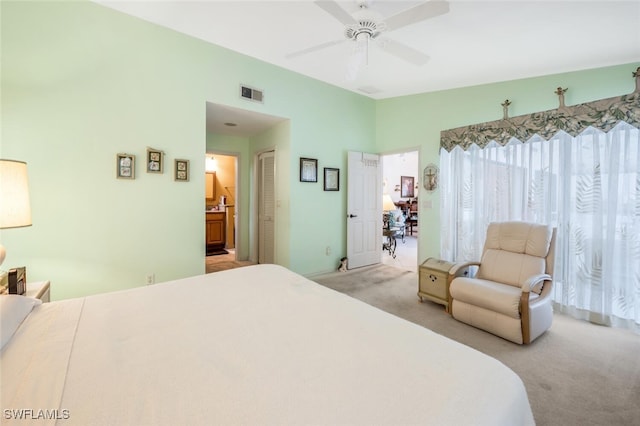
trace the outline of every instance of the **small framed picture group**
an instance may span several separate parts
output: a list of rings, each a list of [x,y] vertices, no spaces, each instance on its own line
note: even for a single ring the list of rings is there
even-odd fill
[[[300,182],[318,182],[318,159],[300,157]],[[339,191],[340,170],[337,168],[325,167],[323,170],[324,185],[323,187],[324,191]]]
[[[136,159],[136,155],[125,153],[118,153],[116,157],[116,177],[119,179],[135,179]],[[146,155],[146,172],[152,174],[164,174],[164,167],[165,155],[163,151],[148,147]],[[190,173],[189,166],[189,160],[185,159],[174,159],[174,180],[181,182],[188,182]]]

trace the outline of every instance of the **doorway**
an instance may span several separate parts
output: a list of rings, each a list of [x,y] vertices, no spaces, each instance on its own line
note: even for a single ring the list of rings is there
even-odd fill
[[[383,253],[382,263],[406,270],[417,271],[418,255],[418,241],[420,230],[420,222],[418,208],[419,176],[419,151],[407,151],[403,152],[382,155],[383,183],[383,196],[389,195],[395,206],[395,215],[401,215],[404,222],[404,238],[396,240],[395,258],[387,253]],[[413,188],[406,188],[407,181],[413,181]]]
[[[236,249],[233,258],[225,259],[229,254],[216,256],[216,263],[224,264],[217,270],[221,270],[258,262],[258,246],[260,239],[257,214],[258,194],[256,175],[257,154],[269,150],[276,151],[280,144],[288,145],[289,132],[288,119],[248,110],[210,102],[206,102],[206,154],[222,159],[226,156],[235,158],[235,181],[231,183],[222,183],[217,188],[222,190],[222,194],[217,191],[213,205],[220,204],[220,196],[226,195],[225,204],[234,203],[233,222],[234,247],[228,246],[224,249],[230,252]],[[219,168],[215,178],[223,179]],[[275,229],[277,220],[271,215]],[[276,247],[278,235],[272,239]],[[214,271],[208,263],[207,272]],[[276,251],[272,250],[272,256],[277,259]],[[274,178],[274,192],[277,185]],[[217,163],[220,169],[222,163]]]
[[[236,208],[238,195],[237,191],[238,169],[238,155],[209,152],[205,155],[205,204],[206,208],[205,245],[206,255],[205,264],[207,273],[225,269],[225,265],[233,265],[237,260],[236,244],[238,240],[237,235],[237,219]]]
[[[207,153],[205,160],[205,184],[206,192],[205,196],[206,208],[206,212],[217,212],[224,213],[224,226],[222,230],[221,238],[224,244],[220,248],[229,252],[235,253],[236,241],[236,225],[237,173],[238,156],[215,153]]]

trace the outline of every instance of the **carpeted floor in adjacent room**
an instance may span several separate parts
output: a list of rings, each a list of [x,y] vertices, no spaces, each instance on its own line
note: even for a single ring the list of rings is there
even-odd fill
[[[255,264],[253,262],[245,260],[236,260],[236,255],[235,250],[231,249],[225,254],[210,256],[205,257],[205,267],[206,273],[211,273]]]
[[[526,387],[537,425],[640,425],[640,336],[627,330],[604,327],[573,319],[565,315],[555,314],[552,328],[530,345],[521,346],[457,321],[446,313],[443,306],[429,302],[420,303],[417,294],[418,274],[382,264],[341,273],[337,272],[311,278],[316,282],[346,294],[469,346],[496,358],[516,372],[522,379]]]

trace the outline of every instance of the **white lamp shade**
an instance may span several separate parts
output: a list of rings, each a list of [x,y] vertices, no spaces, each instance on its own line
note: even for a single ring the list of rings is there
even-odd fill
[[[384,194],[383,197],[383,211],[388,211],[395,210],[396,208],[395,204],[389,194]]]
[[[28,186],[27,166],[25,162],[10,160],[0,159],[0,229],[29,226],[32,225]]]

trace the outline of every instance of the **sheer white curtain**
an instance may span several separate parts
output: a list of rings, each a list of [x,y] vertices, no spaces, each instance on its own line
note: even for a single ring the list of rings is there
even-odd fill
[[[575,138],[561,131],[548,140],[536,136],[524,142],[512,138],[504,147],[493,141],[483,148],[473,145],[467,150],[457,147],[449,151],[441,149],[441,257],[453,261],[479,260],[488,223],[493,221],[522,220],[549,224],[558,228],[556,268],[553,293],[557,309],[594,322],[626,327],[640,331],[640,148],[639,129],[622,122],[606,133],[589,127]]]

